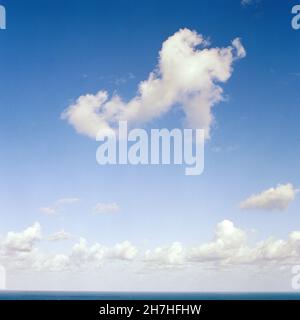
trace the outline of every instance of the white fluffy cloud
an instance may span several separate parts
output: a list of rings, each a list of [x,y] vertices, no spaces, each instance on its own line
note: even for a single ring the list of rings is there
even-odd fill
[[[243,230],[236,227],[232,221],[225,220],[217,224],[214,237],[211,242],[201,244],[198,246],[190,248],[184,247],[181,243],[176,242],[167,247],[158,247],[152,250],[147,250],[145,253],[145,259],[147,262],[156,263],[157,265],[169,267],[187,264],[212,263],[226,264],[235,259],[245,250],[245,256],[243,260],[243,263],[246,257],[246,251],[247,233]]]
[[[72,198],[62,198],[57,200],[50,206],[45,207],[41,207],[39,210],[43,213],[47,215],[56,215],[59,211],[61,209],[67,205],[70,205],[78,202],[79,200],[79,199],[74,197]]]
[[[271,188],[260,193],[261,194],[256,194],[251,196],[239,204],[241,209],[253,210],[257,209],[268,210],[286,210],[291,202],[295,199],[298,190],[294,188],[292,184],[288,183],[289,184],[279,184],[276,188]]]
[[[51,256],[45,257],[46,258],[41,257],[35,261],[34,267],[38,270],[45,270],[55,272],[59,272],[69,270],[70,264],[70,257],[64,254],[56,254]]]
[[[147,250],[145,253],[145,261],[164,265],[180,265],[184,263],[185,259],[185,249],[184,249],[182,244],[178,242],[174,242],[171,246],[167,247],[158,247],[153,250]]]
[[[248,234],[246,231],[236,227],[232,221],[224,220],[218,224],[215,231],[215,235],[212,241],[192,248],[184,248],[181,243],[176,243],[164,248],[159,247],[145,253],[145,260],[154,263],[168,267],[176,267],[183,264],[190,265],[194,265],[198,264],[216,266],[220,268],[227,266],[242,266],[246,265],[270,267],[275,265],[279,267],[298,263],[300,258],[300,231],[291,232],[286,240],[280,239],[269,238],[250,246],[248,242]]]
[[[8,233],[5,238],[1,243],[1,251],[2,249],[5,253],[14,252],[28,252],[32,250],[35,243],[41,239],[41,228],[40,224],[37,222],[23,231],[19,232],[8,232]]]
[[[223,48],[208,48],[208,42],[199,34],[186,28],[180,30],[168,38],[162,45],[159,55],[159,60],[156,69],[149,74],[148,79],[139,83],[137,95],[127,102],[123,101],[119,95],[115,94],[110,97],[107,91],[100,90],[97,94],[87,94],[80,97],[62,113],[62,118],[67,120],[75,129],[79,133],[95,138],[100,130],[111,130],[119,120],[127,120],[130,124],[147,122],[168,112],[173,106],[180,105],[186,117],[185,121],[187,126],[197,128],[202,128],[206,130],[206,137],[209,138],[211,126],[213,121],[212,107],[223,99],[223,90],[220,84],[225,82],[231,77],[233,62],[237,59],[245,57],[246,53],[239,39],[235,38],[230,46]]]
[[[96,267],[99,267],[103,262],[107,249],[106,247],[97,243],[92,245],[93,246],[88,246],[87,240],[83,238],[81,238],[79,242],[80,243],[75,244],[70,254],[70,260],[73,264],[69,266],[71,267],[84,268],[88,268],[92,265]]]
[[[120,207],[115,203],[101,203],[99,202],[94,206],[93,211],[96,214],[105,214],[116,213],[120,211]]]
[[[74,244],[69,253],[52,253],[40,251],[38,244],[44,240],[53,242],[70,239],[71,235],[63,230],[57,232],[49,236],[42,236],[40,223],[36,223],[20,232],[8,232],[6,236],[0,240],[0,263],[11,269],[24,269],[40,271],[61,271],[97,269],[105,262],[112,261],[129,261],[134,260],[138,253],[138,249],[128,241],[118,243],[110,247],[97,243],[89,245],[87,239],[80,238],[78,242]]]
[[[191,249],[189,256],[190,259],[196,261],[217,261],[225,259],[232,256],[232,254],[241,248],[245,244],[246,240],[246,232],[234,226],[233,222],[228,220],[224,220],[217,225],[214,238],[212,242],[207,243]]]
[[[133,246],[129,241],[125,241],[121,243],[118,243],[108,251],[108,257],[112,258],[113,259],[128,260],[132,260],[137,256],[138,250],[135,246]]]

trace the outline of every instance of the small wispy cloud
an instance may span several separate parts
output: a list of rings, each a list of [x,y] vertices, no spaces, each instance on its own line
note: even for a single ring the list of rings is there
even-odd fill
[[[241,0],[241,4],[244,6],[247,6],[257,4],[261,2],[261,0]]]
[[[241,4],[245,6],[250,4],[253,3],[253,0],[242,0],[241,3]]]
[[[74,197],[70,198],[62,198],[55,201],[52,205],[43,207],[40,208],[39,211],[47,215],[56,215],[64,206],[73,204],[78,202],[80,200],[77,198]]]
[[[225,147],[221,146],[216,145],[218,146],[213,146],[211,149],[211,151],[216,153],[225,152],[233,152],[237,150],[238,150],[238,146],[234,145],[230,145]]]
[[[110,82],[117,86],[124,84],[131,80],[135,79],[135,75],[133,73],[129,72],[129,73],[123,76],[112,76]]]
[[[98,202],[93,208],[93,213],[96,214],[111,214],[116,213],[120,211],[120,207],[115,203],[104,203]]]
[[[56,209],[52,207],[42,207],[38,210],[41,212],[47,215],[55,215],[56,213]]]
[[[58,206],[68,204],[72,204],[77,202],[80,200],[77,198],[63,198],[56,201],[56,206]]]
[[[59,241],[68,240],[74,237],[69,233],[68,233],[64,230],[63,229],[59,231],[50,235],[46,238],[49,241]]]

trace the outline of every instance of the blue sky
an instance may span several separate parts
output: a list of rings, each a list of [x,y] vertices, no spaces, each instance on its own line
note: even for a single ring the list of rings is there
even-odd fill
[[[254,1],[248,5],[242,5],[240,1],[92,1],[0,1],[7,9],[7,30],[0,32],[0,145],[1,149],[0,166],[0,233],[4,238],[8,231],[20,232],[37,221],[41,224],[44,234],[52,234],[62,229],[73,235],[72,239],[53,244],[48,242],[39,244],[45,251],[65,252],[81,237],[109,246],[127,240],[143,250],[170,245],[174,240],[190,246],[210,241],[219,222],[228,219],[240,228],[250,232],[251,242],[269,238],[286,238],[291,231],[300,230],[299,199],[295,198],[286,210],[240,210],[239,203],[250,196],[281,184],[290,183],[299,188],[300,136],[299,128],[300,32],[291,28],[291,8],[298,1]],[[93,94],[102,89],[111,93],[117,91],[126,101],[135,96],[139,82],[145,80],[157,64],[158,54],[163,42],[181,28],[188,28],[209,38],[212,47],[227,47],[235,37],[239,37],[247,53],[246,57],[234,63],[231,78],[222,85],[226,100],[217,104],[212,111],[216,120],[211,130],[211,137],[205,147],[205,169],[203,175],[192,177],[185,176],[180,166],[99,166],[94,158],[98,143],[78,133],[59,115],[80,96],[89,93]],[[180,113],[173,111],[151,122],[152,127],[160,126],[175,127],[181,124]],[[92,208],[98,203],[115,203],[121,208],[117,214],[92,215]],[[45,215],[39,208],[53,206],[57,199],[78,198],[78,202],[62,206],[54,216]],[[29,286],[21,272],[19,276],[10,279],[13,288]],[[63,283],[66,288],[73,287],[67,280]],[[51,285],[45,281],[44,289]],[[215,283],[212,288],[219,289]]]

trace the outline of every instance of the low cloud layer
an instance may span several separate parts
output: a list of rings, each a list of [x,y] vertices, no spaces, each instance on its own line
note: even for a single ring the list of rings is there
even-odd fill
[[[111,130],[119,120],[127,120],[129,124],[144,123],[166,114],[173,107],[179,104],[185,115],[185,127],[204,128],[208,139],[213,121],[212,107],[223,99],[223,91],[221,84],[226,82],[231,76],[233,71],[232,67],[235,60],[245,57],[246,52],[239,39],[234,39],[231,45],[225,48],[211,47],[202,35],[185,28],[178,31],[163,42],[159,55],[158,65],[149,75],[147,79],[139,83],[137,95],[127,102],[122,99],[118,94],[109,95],[107,91],[101,90],[95,94],[82,95],[62,113],[62,118],[68,121],[75,129],[79,133],[95,139],[100,130]]]
[[[294,231],[289,234],[287,240],[270,238],[259,242],[251,246],[248,240],[248,232],[235,226],[233,222],[225,219],[216,226],[215,234],[212,241],[190,248],[185,247],[180,243],[174,243],[168,247],[154,249],[146,252],[146,261],[162,266],[171,267],[186,266],[198,264],[205,265],[210,265],[210,267],[217,267],[220,269],[227,266],[240,266],[273,267],[275,266],[279,268],[283,266],[293,265],[298,263],[300,258],[300,231]]]
[[[295,198],[299,190],[295,189],[292,184],[289,183],[284,185],[280,184],[275,188],[271,188],[260,193],[251,196],[242,202],[240,204],[240,208],[246,210],[265,210],[270,211],[274,210],[281,211],[286,210],[290,204]]]
[[[8,232],[6,236],[0,240],[0,263],[9,269],[14,270],[53,271],[64,271],[98,269],[106,261],[129,261],[134,259],[138,252],[137,248],[128,241],[121,242],[110,247],[97,243],[89,245],[86,239],[80,238],[78,242],[74,244],[69,253],[51,253],[41,250],[39,245],[45,241],[61,241],[73,238],[70,234],[62,230],[49,236],[43,236],[41,226],[37,221],[31,226],[20,232]]]
[[[167,268],[187,268],[198,265],[221,269],[230,266],[240,267],[244,266],[253,267],[274,267],[279,268],[297,264],[300,258],[300,231],[291,231],[286,239],[276,239],[271,237],[250,245],[248,232],[238,227],[230,220],[224,220],[216,225],[214,236],[211,241],[191,247],[186,246],[179,242],[175,242],[170,245],[143,250],[139,250],[137,246],[125,241],[109,246],[98,243],[89,244],[87,240],[83,238],[76,239],[72,238],[73,244],[68,252],[47,252],[41,242],[48,241],[50,236],[53,241],[67,240],[65,231],[49,236],[43,236],[40,224],[36,223],[21,232],[10,232],[0,240],[0,263],[10,270],[55,271],[78,271],[101,270],[104,264],[125,262],[135,269],[142,268],[158,269]]]

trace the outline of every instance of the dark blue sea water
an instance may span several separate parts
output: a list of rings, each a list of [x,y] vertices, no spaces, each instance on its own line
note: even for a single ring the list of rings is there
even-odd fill
[[[0,300],[300,300],[300,292],[272,293],[193,293],[163,293],[143,292],[139,293],[129,292],[54,292],[44,292],[2,291],[0,294]]]

